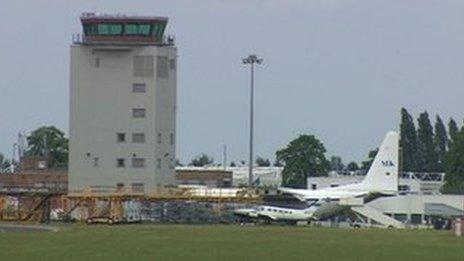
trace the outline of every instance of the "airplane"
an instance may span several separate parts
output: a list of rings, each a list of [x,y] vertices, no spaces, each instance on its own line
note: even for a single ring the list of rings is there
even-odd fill
[[[252,219],[257,218],[264,218],[270,220],[316,220],[336,215],[350,207],[345,204],[340,204],[340,200],[358,199],[366,203],[382,196],[392,196],[398,194],[398,166],[399,158],[398,154],[399,146],[399,136],[397,132],[389,131],[384,139],[374,160],[363,181],[359,183],[355,183],[336,187],[332,187],[315,190],[287,188],[283,187],[278,189],[281,193],[290,194],[307,204],[307,208],[303,210],[299,210],[266,206],[259,206],[254,209],[240,209],[235,211],[235,214],[241,216],[247,216]]]
[[[258,222],[259,221],[263,221],[266,223],[277,222],[289,224],[295,224],[299,221],[310,221],[311,216],[311,212],[310,208],[300,209],[289,208],[279,207],[267,205],[261,205],[255,208],[250,208],[238,209],[234,211],[234,215],[238,216],[241,220],[242,223],[252,221]]]

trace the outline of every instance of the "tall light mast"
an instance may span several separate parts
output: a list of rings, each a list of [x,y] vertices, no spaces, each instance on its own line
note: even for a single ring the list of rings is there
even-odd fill
[[[256,55],[252,54],[247,57],[242,59],[243,64],[250,65],[250,123],[249,136],[250,134],[249,141],[249,169],[248,184],[251,188],[253,185],[253,145],[254,123],[254,68],[255,64],[260,64],[264,61]]]

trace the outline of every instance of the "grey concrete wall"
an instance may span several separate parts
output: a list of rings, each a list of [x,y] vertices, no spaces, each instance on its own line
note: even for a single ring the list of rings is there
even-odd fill
[[[146,193],[156,186],[174,184],[175,139],[171,144],[170,136],[175,136],[176,102],[176,66],[170,69],[168,61],[172,60],[176,63],[176,48],[165,46],[115,46],[71,45],[70,87],[70,145],[69,186],[70,190],[81,190],[92,186],[96,187],[101,186],[115,187],[117,183],[124,183],[125,187],[129,187],[134,183],[143,183]],[[153,57],[153,73],[140,76],[134,73],[134,56]],[[167,57],[168,74],[161,77],[157,74],[157,60],[159,56]],[[132,83],[146,83],[146,93],[132,93]],[[132,108],[144,108],[146,112],[145,118],[132,118]],[[145,168],[133,168],[131,162],[133,157],[145,159]],[[132,143],[132,133],[145,133],[145,143]],[[119,132],[126,134],[126,141],[121,143],[116,139]],[[125,158],[125,168],[117,167],[117,158]],[[98,157],[98,166],[93,165]],[[159,144],[158,135],[162,136]]]

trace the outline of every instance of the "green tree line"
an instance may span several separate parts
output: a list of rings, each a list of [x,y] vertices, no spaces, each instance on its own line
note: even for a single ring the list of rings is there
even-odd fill
[[[417,120],[417,129],[414,120],[410,113],[402,107],[400,128],[401,136],[400,144],[401,150],[401,168],[403,171],[424,172],[445,172],[445,184],[443,191],[447,193],[459,193],[464,194],[464,129],[459,127],[454,119],[450,118],[446,127],[441,117],[436,115],[434,125],[430,120],[427,111],[421,112]]]

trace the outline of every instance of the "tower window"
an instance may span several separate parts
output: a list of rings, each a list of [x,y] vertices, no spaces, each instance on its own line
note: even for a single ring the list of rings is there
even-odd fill
[[[132,183],[132,192],[137,193],[143,193],[144,191],[144,183]]]
[[[120,143],[122,143],[126,141],[126,138],[125,133],[117,133],[117,141]]]
[[[160,144],[161,144],[162,140],[162,135],[159,131],[157,134],[157,143]]]
[[[135,108],[133,109],[132,110],[132,117],[135,118],[144,118],[146,113],[144,112],[146,112],[144,108]]]
[[[128,35],[134,35],[149,36],[151,32],[152,28],[153,27],[149,24],[126,24],[125,27],[125,34]]]
[[[161,159],[159,158],[157,158],[157,167],[156,165],[157,169],[161,169]]]
[[[174,133],[170,133],[170,144],[173,145],[174,143]]]
[[[117,23],[113,23],[88,23],[83,25],[84,29],[84,34],[87,36],[92,36],[96,35],[101,36],[117,36],[121,35],[134,36],[139,36],[146,37],[152,35],[159,37],[163,35],[166,26],[166,22],[159,22],[155,24],[147,23],[129,23],[125,24]]]
[[[134,72],[134,76],[139,77],[153,77],[154,71],[154,57],[152,56],[134,56],[134,60],[133,66]]]
[[[94,167],[98,167],[99,165],[99,158],[98,157],[94,157],[93,160],[93,165]]]
[[[175,169],[175,159],[173,158],[170,159],[170,164],[169,168],[171,169]]]
[[[146,91],[146,84],[144,83],[134,83],[132,86],[132,92],[135,93],[145,93]]]
[[[112,36],[117,35],[121,35],[123,31],[123,27],[122,24],[114,23],[101,23],[99,24],[85,24],[84,27],[84,31],[85,35],[89,35],[89,36],[93,35]]]
[[[132,167],[135,168],[145,168],[145,159],[143,158],[132,158]]]
[[[124,168],[125,166],[125,159],[121,158],[118,158],[117,161],[117,167],[120,168]]]
[[[176,68],[176,60],[174,59],[170,59],[169,62],[169,67],[172,71],[173,70]]]
[[[132,142],[135,143],[145,143],[145,133],[133,133],[132,136]]]
[[[157,56],[157,78],[168,78],[168,60],[167,56]]]

